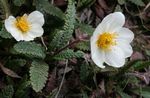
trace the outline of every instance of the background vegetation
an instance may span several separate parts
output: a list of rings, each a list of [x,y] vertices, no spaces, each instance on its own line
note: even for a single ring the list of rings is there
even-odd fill
[[[0,98],[150,98],[150,89],[149,85],[150,81],[150,60],[149,62],[150,56],[150,0],[67,0],[69,1],[61,0],[0,0],[0,70]],[[133,55],[127,59],[127,63],[124,67],[117,69],[108,66],[104,69],[98,68],[92,61],[90,57],[90,45],[89,41],[90,37],[93,33],[94,29],[102,20],[106,15],[116,11],[120,11],[124,13],[126,17],[126,22],[125,26],[133,31],[135,35],[135,38],[132,44],[134,51]],[[43,13],[45,18],[44,33],[43,37],[35,39],[34,41],[28,42],[18,42],[5,30],[4,25],[4,20],[10,15],[17,16],[21,16],[25,13],[29,13],[35,10],[37,10]]]

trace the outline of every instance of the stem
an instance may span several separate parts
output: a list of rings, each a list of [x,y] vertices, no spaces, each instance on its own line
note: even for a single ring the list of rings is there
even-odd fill
[[[44,41],[43,37],[41,37],[41,39],[42,43],[46,50],[48,49]]]
[[[6,18],[8,18],[10,14],[10,8],[9,10],[8,0],[0,0],[0,2],[1,2],[4,9]]]
[[[55,98],[57,98],[59,94],[63,84],[63,82],[65,78],[66,73],[68,64],[68,60],[66,60],[66,64],[64,72],[61,83],[60,84],[58,91],[55,96]]]
[[[77,40],[76,40],[72,42],[60,49],[53,54],[56,55],[60,53],[62,51],[76,43],[78,43],[83,40],[79,39]]]

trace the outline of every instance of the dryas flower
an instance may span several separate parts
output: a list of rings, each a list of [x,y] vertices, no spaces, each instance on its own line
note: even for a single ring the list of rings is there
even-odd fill
[[[8,19],[5,20],[5,27],[8,32],[18,41],[24,40],[25,41],[29,41],[34,40],[34,38],[42,36],[44,31],[42,27],[44,23],[44,17],[42,13],[38,11],[33,11],[33,12],[29,14],[30,15],[24,14],[23,16],[15,18],[14,16],[9,16]]]
[[[117,68],[123,66],[125,63],[125,58],[130,57],[133,51],[132,48],[130,44],[134,37],[134,35],[132,31],[131,31],[127,28],[123,27],[123,26],[125,22],[125,16],[120,12],[115,12],[106,16],[102,21],[97,27],[94,32],[92,37],[91,38],[90,43],[91,41],[91,57],[95,64],[100,67],[103,68],[105,68],[106,67],[102,64],[105,63],[109,65]]]

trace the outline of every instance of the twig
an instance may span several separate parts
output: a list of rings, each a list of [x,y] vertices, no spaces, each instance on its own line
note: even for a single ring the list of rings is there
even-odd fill
[[[68,64],[68,60],[66,60],[66,64],[65,67],[64,72],[61,83],[60,84],[58,91],[55,96],[55,98],[57,98],[59,94],[63,84],[63,82],[65,78],[67,68]]]
[[[46,50],[48,49],[44,41],[43,37],[41,37],[42,44],[43,44]]]

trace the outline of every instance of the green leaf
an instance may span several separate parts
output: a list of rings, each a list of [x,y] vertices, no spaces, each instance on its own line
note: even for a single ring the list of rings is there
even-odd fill
[[[97,0],[79,0],[77,7],[79,11],[80,10],[81,10],[85,8],[89,7],[93,4],[95,4],[93,3]]]
[[[115,12],[119,12],[117,11],[122,12],[121,6],[119,5],[118,4],[115,8]]]
[[[80,67],[80,79],[84,82],[88,79],[89,73],[90,75],[89,65],[85,64],[82,64]]]
[[[61,19],[65,18],[64,17],[64,15],[62,11],[58,8],[51,4],[50,3],[48,0],[36,0],[36,9],[40,11],[43,11],[51,15],[59,17]]]
[[[16,44],[15,44],[13,48],[15,52],[15,54],[21,54],[26,56],[30,58],[40,58],[44,59],[46,55],[45,56],[44,49],[41,45],[34,42],[20,42]]]
[[[144,2],[141,0],[127,0],[133,3],[138,6],[145,6]]]
[[[21,84],[20,84],[15,94],[16,98],[30,98],[28,97],[29,93],[29,87],[31,83],[29,82],[31,81],[25,81]]]
[[[118,0],[118,3],[121,5],[125,4],[126,0]]]
[[[137,70],[143,69],[149,66],[150,66],[150,61],[137,61],[137,62],[133,64],[134,69]]]
[[[7,86],[3,89],[2,90],[0,94],[0,98],[13,98],[14,90],[12,85],[9,85]]]
[[[5,28],[4,27],[3,25],[2,28],[0,32],[0,36],[3,38],[7,39],[8,37],[8,39],[12,38],[11,34],[7,32]]]
[[[51,43],[50,44],[50,48],[58,49],[64,47],[68,42],[71,38],[73,33],[75,21],[75,11],[76,13],[75,9],[75,5],[73,1],[71,0],[68,1],[68,6],[67,11],[65,17],[65,24],[62,30],[58,30],[55,35]]]
[[[70,59],[75,58],[79,58],[83,57],[84,53],[81,51],[74,52],[74,51],[70,49],[66,49],[68,50],[65,50],[61,52],[54,57],[54,59],[61,60]]]
[[[94,30],[95,29],[91,26],[87,24],[81,23],[76,23],[77,28],[76,26],[77,29],[78,27],[81,31],[82,32],[87,34],[91,36],[93,34]]]
[[[125,93],[119,90],[118,91],[118,92],[121,97],[122,98],[132,98],[132,97]]]
[[[131,89],[131,93],[132,92],[136,94],[144,97],[145,98],[150,98],[150,87],[145,87],[141,88],[137,88]]]
[[[33,89],[37,92],[41,91],[45,85],[48,75],[49,66],[44,62],[40,61],[33,61],[30,68],[30,78],[31,84]]]
[[[81,42],[77,44],[76,43],[76,48],[77,48],[84,51],[89,51],[90,49],[90,42],[88,41],[84,41],[86,42]]]
[[[83,97],[81,98],[89,98],[86,92],[82,92]]]
[[[16,6],[20,6],[25,3],[26,0],[13,0],[13,2]]]

